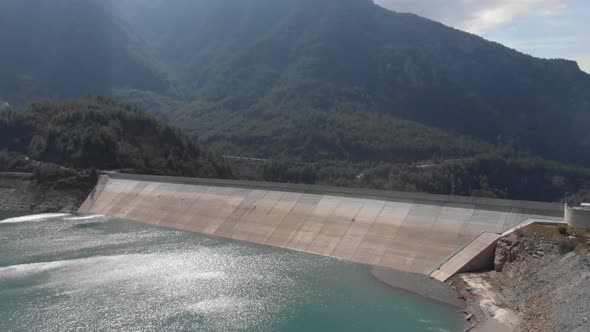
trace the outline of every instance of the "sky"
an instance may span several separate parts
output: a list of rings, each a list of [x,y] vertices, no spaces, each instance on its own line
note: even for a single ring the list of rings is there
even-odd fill
[[[381,6],[399,12],[411,12],[443,23],[447,25],[479,35],[489,40],[495,41],[525,53],[544,58],[563,58],[577,61],[582,70],[590,73],[590,0],[374,0]]]

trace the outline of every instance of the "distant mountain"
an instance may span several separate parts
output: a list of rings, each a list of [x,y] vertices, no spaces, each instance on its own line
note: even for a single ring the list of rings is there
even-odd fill
[[[118,87],[132,87],[147,90],[165,91],[168,86],[167,77],[160,69],[143,41],[122,21],[115,15],[111,7],[98,0],[1,0],[0,5],[0,98],[6,99],[10,103],[21,104],[40,96],[77,96],[81,94],[105,94]]]
[[[369,133],[383,130],[379,124],[397,122],[400,118],[482,139],[494,144],[507,145],[553,159],[590,165],[590,75],[581,71],[574,61],[538,59],[475,36],[411,14],[396,13],[382,8],[367,0],[192,0],[160,1],[116,0],[117,8],[135,30],[145,39],[180,82],[189,100],[194,102],[165,114],[172,122],[199,136],[201,141],[235,152],[264,156],[287,153],[290,157],[314,160],[326,155],[347,155],[354,159],[366,159],[365,148],[358,150],[340,143],[354,137],[356,145],[372,146],[409,138],[385,133],[376,140]],[[309,144],[324,151],[307,153],[292,146]],[[342,121],[348,122],[335,132],[326,132]],[[389,155],[380,154],[369,158],[396,159]]]
[[[0,149],[22,154],[37,160],[80,169],[130,169],[139,173],[185,176],[214,177],[231,177],[232,173],[223,160],[194,143],[188,136],[171,127],[162,124],[151,117],[132,107],[103,97],[86,97],[82,98],[62,101],[52,100],[36,101],[23,110],[12,110],[8,109],[0,111]]]
[[[369,0],[8,0],[0,1],[0,99],[17,106],[41,96],[59,97],[86,94],[107,94],[139,106],[223,153],[314,162],[323,160],[404,162],[471,157],[482,154],[528,153],[559,161],[590,165],[590,76],[580,70],[574,61],[538,59],[475,36],[411,14],[402,14],[383,9]]]

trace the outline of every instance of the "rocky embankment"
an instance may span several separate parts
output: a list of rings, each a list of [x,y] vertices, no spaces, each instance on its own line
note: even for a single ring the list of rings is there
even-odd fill
[[[45,183],[41,183],[35,180],[32,174],[22,173],[0,173],[0,211],[25,214],[34,213],[57,212],[75,212],[86,198],[92,187],[84,183],[80,185],[58,185]]]
[[[494,265],[495,271],[487,272],[462,274],[455,277],[452,282],[461,295],[467,300],[469,314],[467,318],[472,322],[472,331],[590,331],[590,257],[589,253],[590,233],[585,231],[561,226],[552,226],[530,225],[499,241],[497,246]]]

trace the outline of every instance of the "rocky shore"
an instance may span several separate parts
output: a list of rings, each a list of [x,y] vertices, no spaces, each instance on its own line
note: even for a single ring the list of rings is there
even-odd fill
[[[40,183],[33,178],[32,174],[24,173],[0,173],[0,211],[22,214],[53,212],[75,212],[86,198],[91,189],[89,185],[78,185],[74,186],[49,184]]]
[[[461,274],[453,278],[451,282],[460,295],[466,300],[473,331],[569,331],[575,332],[590,331],[590,276],[590,258],[589,254],[590,232],[561,226],[552,226],[530,225],[499,241],[494,264],[494,271],[489,272]]]

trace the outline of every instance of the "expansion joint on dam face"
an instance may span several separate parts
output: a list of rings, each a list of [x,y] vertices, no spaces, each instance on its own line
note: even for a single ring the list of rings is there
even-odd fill
[[[237,181],[193,179],[110,174],[101,176],[95,189],[82,206],[80,212],[104,214],[140,222],[325,255],[410,272],[428,274],[435,270],[458,250],[485,232],[500,234],[530,218],[558,219],[564,214],[561,204],[514,201],[409,193]]]

